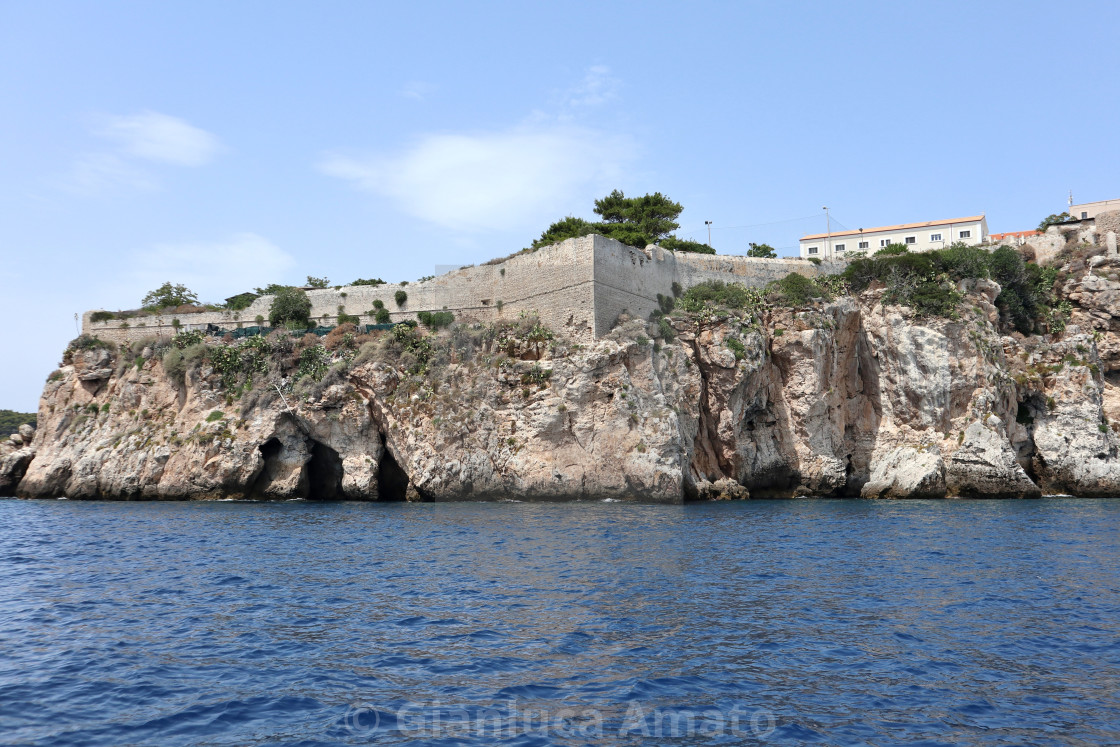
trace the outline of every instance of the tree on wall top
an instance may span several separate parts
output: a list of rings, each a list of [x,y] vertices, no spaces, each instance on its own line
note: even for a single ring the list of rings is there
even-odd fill
[[[759,244],[750,241],[746,256],[760,258],[777,258],[776,250],[771,246],[765,243]]]
[[[680,227],[676,221],[683,209],[681,205],[659,192],[628,198],[621,190],[614,190],[609,195],[595,201],[594,211],[602,220],[595,223],[572,215],[551,224],[532,245],[534,249],[572,238],[585,236],[595,233],[609,237],[628,245],[644,248],[647,244],[655,243],[674,251],[687,251],[714,254],[714,250],[703,244],[677,238],[670,233]]]
[[[198,299],[195,293],[182,284],[173,284],[169,281],[145,295],[141,303],[144,308],[151,309],[159,309],[197,303]]]
[[[1045,232],[1050,226],[1062,223],[1071,219],[1070,213],[1066,212],[1059,214],[1051,214],[1041,221],[1037,229],[1040,232]]]

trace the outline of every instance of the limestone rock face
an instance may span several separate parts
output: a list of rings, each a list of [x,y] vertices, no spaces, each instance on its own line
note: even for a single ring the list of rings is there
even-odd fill
[[[295,389],[272,380],[237,397],[205,362],[176,380],[152,352],[125,360],[103,348],[75,352],[45,385],[37,430],[0,443],[0,493],[37,497],[140,499],[242,498],[344,500],[625,500],[658,502],[816,495],[878,498],[1027,497],[1048,493],[1120,496],[1120,390],[1109,381],[1114,281],[1103,276],[1066,283],[1077,304],[1064,336],[999,335],[998,285],[986,280],[963,284],[959,319],[924,319],[884,302],[881,290],[798,308],[768,308],[760,318],[716,316],[672,320],[673,340],[653,340],[644,321],[627,321],[603,339],[565,342],[553,352],[499,351],[443,358],[426,374],[410,374],[402,359],[363,357],[316,386]]]
[[[964,497],[1017,498],[1039,497],[1042,493],[1018,463],[1007,439],[999,430],[1001,423],[993,415],[988,423],[974,422],[966,428],[964,441],[949,460],[946,471],[946,481],[950,493]]]
[[[867,498],[942,498],[946,495],[945,466],[940,454],[936,451],[921,451],[912,447],[899,447],[890,450],[873,460],[870,479],[862,487],[861,496]]]
[[[17,486],[24,475],[34,456],[34,452],[29,448],[16,449],[0,454],[0,496],[9,496],[14,494]]]

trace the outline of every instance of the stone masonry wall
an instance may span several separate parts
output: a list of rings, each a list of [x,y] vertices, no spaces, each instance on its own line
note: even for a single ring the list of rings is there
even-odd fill
[[[749,287],[760,287],[794,272],[810,277],[841,272],[845,264],[825,262],[820,265],[798,258],[767,259],[738,256],[683,253],[677,254],[652,245],[640,250],[607,238],[596,236],[595,269],[595,332],[597,336],[607,333],[623,311],[640,318],[645,318],[658,307],[657,295],[672,295],[672,286],[675,281],[683,290],[705,281],[717,280],[741,283]]]
[[[451,310],[462,321],[492,322],[501,319],[516,319],[521,312],[537,312],[544,324],[577,338],[605,335],[623,310],[644,318],[657,307],[657,294],[671,295],[673,281],[685,288],[707,280],[722,280],[760,287],[793,271],[812,276],[840,271],[842,266],[817,265],[801,259],[761,259],[720,255],[675,254],[652,245],[641,251],[600,235],[568,240],[532,253],[516,255],[500,263],[463,268],[423,282],[375,286],[349,286],[308,291],[313,322],[327,327],[336,323],[340,305],[345,313],[359,317],[362,324],[374,323],[373,302],[380,299],[394,322],[415,319],[419,311]],[[173,320],[178,319],[181,330],[205,329],[209,323],[227,329],[255,325],[257,316],[267,318],[272,296],[262,296],[245,310],[144,316],[92,323],[89,311],[83,317],[82,332],[120,343],[155,336],[174,335]],[[393,296],[401,289],[408,295],[406,303],[398,307]]]

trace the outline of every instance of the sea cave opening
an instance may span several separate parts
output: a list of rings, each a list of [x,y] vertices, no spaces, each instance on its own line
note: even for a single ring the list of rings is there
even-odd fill
[[[383,452],[379,465],[377,478],[378,500],[383,501],[405,501],[409,480],[408,476],[395,459],[387,446],[383,444]]]
[[[337,451],[322,443],[316,441],[312,443],[311,457],[308,463],[309,495],[310,500],[320,500],[324,501],[337,500],[343,498],[342,489],[343,467],[341,458]]]

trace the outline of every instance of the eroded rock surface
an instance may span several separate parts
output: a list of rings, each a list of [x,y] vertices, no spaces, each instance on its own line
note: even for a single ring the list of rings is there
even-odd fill
[[[1120,413],[1120,392],[1109,380],[1117,365],[1114,340],[1117,281],[1084,277],[1067,282],[1075,323],[1062,336],[1001,336],[997,330],[999,286],[985,280],[960,285],[966,296],[957,319],[916,319],[909,310],[884,304],[880,290],[795,309],[771,308],[760,318],[673,319],[673,340],[651,340],[645,322],[626,322],[606,339],[511,355],[452,355],[424,375],[410,375],[403,359],[362,359],[308,394],[260,384],[241,396],[231,392],[205,362],[176,378],[148,348],[133,362],[104,349],[78,351],[48,381],[40,404],[38,434],[20,434],[0,447],[0,492],[30,497],[169,499],[232,497],[335,500],[616,499],[655,502],[811,495],[881,498],[1028,497],[1048,493],[1120,496],[1120,440],[1111,425]]]

